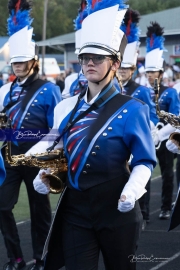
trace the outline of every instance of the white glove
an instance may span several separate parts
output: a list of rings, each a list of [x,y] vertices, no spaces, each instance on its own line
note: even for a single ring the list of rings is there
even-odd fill
[[[135,197],[131,196],[128,196],[127,199],[125,195],[122,195],[119,201],[118,202],[118,210],[121,212],[128,212],[134,208],[135,202]]]
[[[156,146],[160,141],[158,133],[158,129],[155,128],[151,130],[151,133],[154,144]]]
[[[169,124],[165,125],[162,129],[161,128],[158,132],[159,139],[161,142],[169,138],[170,134],[174,132],[176,129],[177,128],[173,127]]]
[[[171,140],[169,140],[166,142],[166,146],[167,148],[170,152],[180,154],[180,150],[178,146]]]
[[[40,170],[39,174],[36,177],[33,182],[34,189],[39,193],[44,194],[48,194],[50,191],[50,187],[48,182],[44,177],[42,182],[42,176],[50,172],[47,170]]]

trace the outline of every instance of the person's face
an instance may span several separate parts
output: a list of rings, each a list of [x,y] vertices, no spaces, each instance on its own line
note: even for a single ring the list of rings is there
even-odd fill
[[[130,80],[132,76],[134,71],[132,69],[128,68],[126,68],[120,67],[118,71],[121,77],[123,83],[124,82],[125,82],[129,80],[129,78]]]
[[[110,57],[101,55],[93,54],[83,54],[83,55],[79,57],[80,63],[82,66],[82,67],[84,74],[88,81],[92,82],[96,82],[102,79],[106,74],[111,66],[113,66],[112,63],[112,59],[111,61]],[[112,69],[113,71],[113,68]]]
[[[18,62],[12,63],[12,67],[13,71],[16,76],[17,77],[21,79],[21,78],[25,78],[32,65],[33,61],[31,60],[32,61],[22,62]],[[32,73],[31,71],[30,74]]]
[[[162,77],[162,73],[161,75],[159,71],[148,71],[147,73],[146,71],[146,76],[151,86],[155,85],[154,84],[155,79],[158,78],[158,80],[159,84]]]

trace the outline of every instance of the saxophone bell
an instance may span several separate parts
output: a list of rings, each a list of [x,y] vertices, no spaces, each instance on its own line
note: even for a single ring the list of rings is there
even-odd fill
[[[64,182],[59,175],[58,173],[58,176],[56,171],[56,174],[53,170],[52,172],[46,174],[41,177],[43,181],[43,178],[47,178],[49,181],[50,189],[50,193],[54,194],[58,194],[59,193],[63,190],[64,186]]]
[[[64,149],[59,149],[48,152],[33,155],[29,156],[25,156],[24,154],[18,155],[12,155],[11,157],[11,142],[7,141],[6,152],[6,161],[12,166],[20,166],[20,165],[33,167],[37,167],[40,169],[46,169],[50,168],[51,169],[50,173],[46,174],[45,174],[44,178],[46,178],[49,180],[50,188],[50,193],[56,194],[60,193],[63,189],[64,187],[64,183],[66,179],[67,171],[68,170],[67,161],[64,153]]]

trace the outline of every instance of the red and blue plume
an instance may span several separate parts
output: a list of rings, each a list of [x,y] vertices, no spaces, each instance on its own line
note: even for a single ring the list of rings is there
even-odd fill
[[[130,7],[124,3],[128,2],[126,1],[128,0],[87,0],[88,8],[88,10],[89,14],[90,14],[97,11],[107,8],[114,6],[118,4],[119,4],[119,10],[124,9]]]
[[[130,9],[128,9],[124,17],[123,23],[122,24],[120,28],[125,34],[127,38],[129,44],[130,43],[135,42],[135,41],[139,41],[140,34],[140,30],[138,26],[137,26],[139,22],[140,18],[140,15],[138,11]]]
[[[87,1],[85,0],[81,0],[81,2],[80,7],[78,11],[78,15],[74,21],[75,30],[77,30],[81,29],[82,25],[82,21],[88,16],[87,5]]]
[[[158,48],[165,51],[166,49],[164,47],[164,42],[165,38],[163,36],[164,32],[164,28],[163,28],[156,22],[151,22],[149,27],[147,27],[147,31],[146,36],[147,34],[146,45],[146,51],[147,53],[153,50]]]
[[[20,0],[9,0],[8,4],[9,14],[10,15],[7,21],[8,35],[11,36],[15,33],[22,29],[27,25],[29,30],[31,28],[31,24],[33,20],[30,15],[31,10],[32,6],[32,1]]]

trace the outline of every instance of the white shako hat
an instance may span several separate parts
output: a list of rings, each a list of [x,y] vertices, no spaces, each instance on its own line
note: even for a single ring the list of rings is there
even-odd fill
[[[81,2],[78,12],[78,14],[75,20],[74,21],[74,26],[76,31],[75,34],[75,54],[78,54],[80,49],[81,43],[81,29],[83,20],[88,16],[87,5],[87,1],[85,0],[81,0]]]
[[[94,1],[87,1],[88,5],[88,11],[89,15],[84,19],[82,23],[81,42],[81,47],[79,53],[79,55],[86,53],[98,54],[103,55],[112,55],[116,57],[120,60],[124,52],[125,47],[127,43],[127,40],[122,30],[120,30],[120,26],[124,17],[126,11],[128,7],[127,5],[124,5],[124,1],[99,0],[94,5]]]
[[[125,15],[124,20],[121,26],[121,30],[125,33],[126,37],[127,37],[128,43],[125,49],[124,56],[123,54],[123,59],[121,63],[121,67],[127,68],[131,68],[132,66],[136,66],[137,61],[138,51],[140,43],[139,41],[140,31],[139,27],[136,25],[138,24],[140,19],[140,15],[139,12],[131,9],[128,9]]]
[[[145,64],[145,70],[146,72],[151,71],[164,71],[164,63],[163,52],[167,50],[164,47],[164,40],[163,34],[164,32],[162,27],[156,22],[151,22],[151,24],[147,29],[146,49]]]
[[[9,12],[10,15],[7,21],[8,21],[8,33],[10,37],[8,42],[9,44],[10,63],[19,62],[25,62],[33,59],[37,60],[38,58],[37,53],[36,55],[37,46],[33,40],[32,41],[33,29],[31,26],[31,24],[33,20],[30,16],[31,8],[31,1],[21,0],[22,1],[18,0],[17,1],[13,0],[9,0],[8,4]]]

